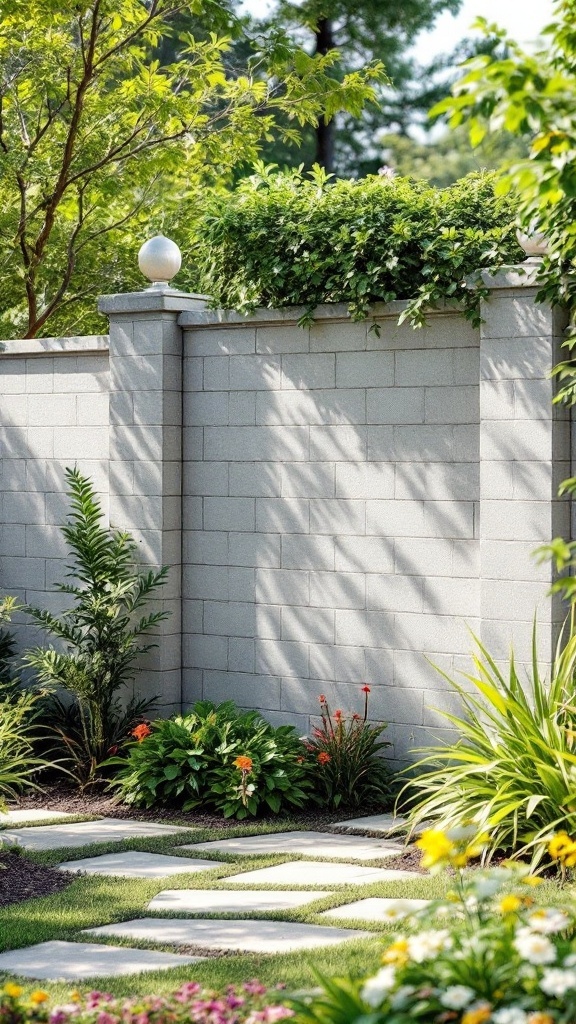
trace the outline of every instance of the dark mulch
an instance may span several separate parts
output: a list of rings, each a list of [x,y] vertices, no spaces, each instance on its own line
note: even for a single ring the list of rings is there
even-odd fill
[[[22,855],[3,850],[0,853],[0,907],[5,907],[9,905],[33,898],[47,896],[60,892],[72,883],[73,878],[68,874],[34,862]]]

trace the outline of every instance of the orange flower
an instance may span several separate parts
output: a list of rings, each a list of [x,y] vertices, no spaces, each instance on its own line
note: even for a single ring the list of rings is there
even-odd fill
[[[491,1017],[491,1006],[487,1003],[483,1003],[465,1013],[462,1018],[462,1024],[483,1024]]]
[[[233,765],[243,772],[250,772],[254,763],[250,757],[241,755],[234,760]]]
[[[138,742],[142,742],[145,738],[151,735],[152,730],[147,724],[143,723],[134,728],[131,732],[131,734]]]
[[[322,765],[328,763],[331,759],[330,755],[327,752],[323,751],[317,755],[317,761]]]

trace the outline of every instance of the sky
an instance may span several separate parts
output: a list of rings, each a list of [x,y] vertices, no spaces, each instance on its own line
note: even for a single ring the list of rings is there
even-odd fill
[[[472,34],[469,27],[479,15],[497,23],[508,30],[515,39],[522,43],[530,43],[536,39],[541,28],[551,19],[553,0],[464,0],[461,10],[457,17],[447,14],[440,16],[432,32],[422,33],[415,44],[414,53],[420,61],[426,62],[438,54],[448,52],[464,37]],[[257,15],[264,14],[269,5],[267,0],[245,0],[245,8]]]

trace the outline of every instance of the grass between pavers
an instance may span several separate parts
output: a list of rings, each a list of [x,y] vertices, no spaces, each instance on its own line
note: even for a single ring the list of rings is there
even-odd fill
[[[314,858],[307,855],[271,854],[224,854],[218,851],[197,851],[203,859],[225,862],[211,870],[150,880],[105,876],[76,876],[69,887],[58,894],[9,906],[1,911],[0,950],[15,949],[51,939],[100,942],[127,947],[174,951],[174,946],[126,939],[78,934],[80,930],[139,917],[172,918],[210,917],[216,919],[255,919],[260,919],[316,924],[375,932],[374,939],[355,940],[333,947],[283,954],[246,954],[215,958],[179,968],[111,979],[99,978],[81,985],[84,990],[96,987],[120,995],[170,992],[185,980],[196,980],[208,987],[218,988],[255,977],[272,986],[281,979],[291,991],[316,985],[315,969],[324,974],[353,973],[362,974],[378,968],[384,934],[395,929],[382,923],[320,917],[319,912],[368,897],[439,898],[453,885],[453,879],[444,874],[434,876],[414,875],[413,879],[357,885],[268,885],[228,884],[229,875],[289,861],[313,859],[332,863],[346,858]],[[304,907],[268,912],[215,914],[147,911],[148,902],[163,889],[191,889],[245,890],[330,889],[333,895],[313,900]],[[135,839],[25,854],[35,861],[49,865],[107,853],[134,850],[190,857],[197,852],[180,849],[182,844],[238,836],[293,830],[297,822],[284,823],[286,828],[241,825],[233,830],[197,829],[161,837]],[[538,901],[562,904],[567,892],[549,881],[538,890]],[[39,984],[59,999],[74,986],[43,982]],[[375,861],[353,863],[373,867],[394,867],[394,857]],[[27,990],[39,987],[38,982],[24,983]]]

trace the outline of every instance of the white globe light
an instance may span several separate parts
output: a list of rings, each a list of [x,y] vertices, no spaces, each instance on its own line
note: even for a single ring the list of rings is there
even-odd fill
[[[152,283],[161,285],[166,284],[178,273],[182,262],[180,249],[173,241],[162,235],[158,235],[145,242],[139,250],[138,259],[139,268],[143,275],[149,279]]]

